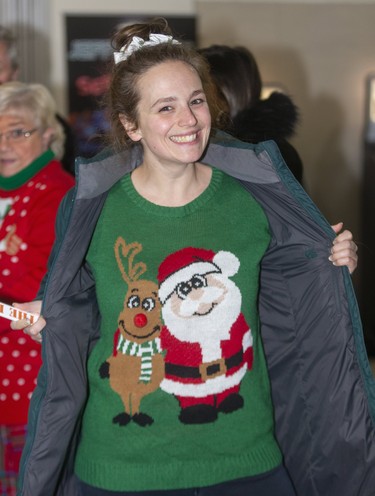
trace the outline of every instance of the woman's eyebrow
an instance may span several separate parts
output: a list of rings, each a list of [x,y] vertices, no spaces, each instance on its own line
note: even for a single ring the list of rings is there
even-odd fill
[[[177,100],[177,97],[171,96],[169,97],[163,97],[158,99],[151,107],[152,108],[159,104],[164,103],[169,103]],[[204,90],[202,89],[197,89],[192,92],[189,98],[195,97],[196,96],[200,94],[204,94]]]

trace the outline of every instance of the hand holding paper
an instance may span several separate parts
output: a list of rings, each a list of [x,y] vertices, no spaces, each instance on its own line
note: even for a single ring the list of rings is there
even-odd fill
[[[15,330],[23,330],[26,334],[30,335],[31,338],[40,343],[42,340],[41,330],[42,331],[46,323],[44,319],[40,314],[41,310],[42,301],[37,300],[25,303],[14,303],[14,310],[17,317],[15,320],[12,317],[11,328]],[[17,319],[20,315],[22,319]]]

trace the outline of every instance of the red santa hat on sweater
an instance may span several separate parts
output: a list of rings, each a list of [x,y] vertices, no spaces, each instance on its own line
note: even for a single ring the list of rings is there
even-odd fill
[[[159,267],[158,275],[159,287],[159,298],[162,304],[170,297],[180,283],[189,281],[195,275],[206,275],[212,273],[218,273],[223,274],[229,277],[237,273],[239,266],[239,261],[235,255],[229,252],[223,251],[216,253],[211,250],[201,248],[187,247],[171,254],[165,258]]]

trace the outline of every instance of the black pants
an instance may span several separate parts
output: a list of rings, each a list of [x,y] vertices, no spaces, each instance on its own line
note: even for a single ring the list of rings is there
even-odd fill
[[[111,491],[99,489],[80,482],[81,496],[296,496],[296,495],[289,477],[284,467],[281,466],[267,473],[252,477],[243,478],[207,487],[175,490],[167,490],[132,492],[125,492]]]

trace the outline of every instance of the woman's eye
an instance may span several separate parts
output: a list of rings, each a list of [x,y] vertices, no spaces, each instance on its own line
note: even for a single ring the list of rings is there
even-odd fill
[[[158,111],[161,112],[167,112],[173,109],[172,108],[171,106],[165,106],[163,107]]]
[[[191,101],[191,105],[197,105],[201,104],[205,102],[205,100],[201,98],[197,98]]]
[[[11,131],[10,132],[11,138],[16,139],[17,139],[23,136],[24,134],[23,130],[21,129],[16,129]]]

